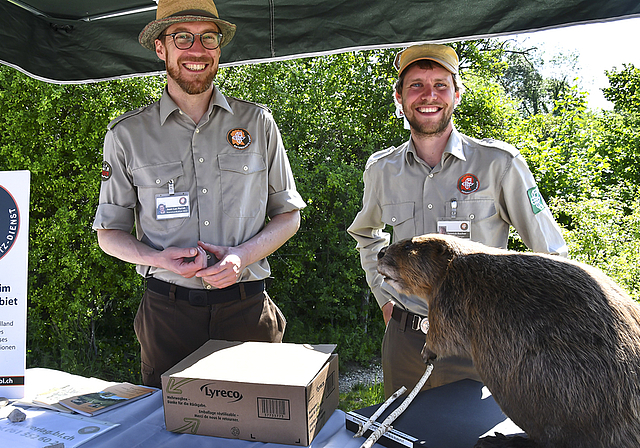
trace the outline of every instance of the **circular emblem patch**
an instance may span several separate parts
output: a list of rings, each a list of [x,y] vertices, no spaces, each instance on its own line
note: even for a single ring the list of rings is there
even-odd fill
[[[111,176],[112,172],[112,168],[110,164],[108,162],[104,161],[103,160],[102,166],[101,177],[102,181],[104,181],[108,180]]]
[[[17,204],[15,200],[11,194],[0,185],[0,259],[4,257],[11,249],[16,241],[20,225],[20,216]]]
[[[458,189],[461,193],[465,194],[469,194],[474,192],[479,189],[479,182],[476,176],[472,174],[468,173],[459,178],[458,183]]]
[[[251,136],[247,130],[238,128],[228,131],[227,138],[228,143],[232,145],[235,149],[244,150],[252,143]]]

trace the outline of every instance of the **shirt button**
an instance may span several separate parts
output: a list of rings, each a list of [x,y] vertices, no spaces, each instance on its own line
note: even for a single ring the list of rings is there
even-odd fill
[[[197,160],[201,163],[203,163],[205,159],[204,158],[200,158]]]
[[[212,288],[212,286],[208,284],[204,287],[208,290],[211,290]]]
[[[432,204],[428,204],[427,207],[430,211],[433,207],[433,205]]]
[[[395,216],[391,218],[392,223],[393,222],[396,222],[397,220],[397,219]]]
[[[205,222],[204,220],[204,225],[207,226],[209,226],[210,223],[207,219]]]
[[[244,171],[248,171],[249,169],[249,167],[245,165],[243,168]]]
[[[198,127],[195,131],[197,133],[201,132],[200,131]]]
[[[474,214],[470,214],[469,217],[469,219],[473,220],[474,218],[475,220],[475,216]]]
[[[435,176],[433,174],[428,174],[430,175],[427,177],[432,178]]]
[[[156,184],[160,184],[161,183],[161,179],[156,179],[155,182]]]
[[[205,194],[209,191],[205,188],[203,188],[202,191],[203,194]]]

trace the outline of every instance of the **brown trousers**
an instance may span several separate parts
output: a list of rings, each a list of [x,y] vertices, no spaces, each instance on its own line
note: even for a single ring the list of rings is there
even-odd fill
[[[382,343],[382,361],[385,397],[389,397],[402,386],[407,387],[407,393],[413,389],[426,370],[426,365],[421,356],[421,352],[425,342],[425,334],[420,331],[412,330],[409,324],[402,328],[399,321],[392,318],[388,323]],[[434,368],[429,378],[421,390],[425,390],[467,378],[479,381],[481,380],[470,358],[456,357],[448,357],[434,360]]]
[[[265,291],[253,296],[230,302],[202,307],[194,306],[183,300],[173,300],[168,297],[146,289],[134,320],[134,328],[141,347],[141,370],[144,385],[161,388],[161,375],[210,339],[241,341],[282,342],[286,324],[283,314]]]

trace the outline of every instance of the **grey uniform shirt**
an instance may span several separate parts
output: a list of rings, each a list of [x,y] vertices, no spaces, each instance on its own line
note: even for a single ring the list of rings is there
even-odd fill
[[[509,228],[512,224],[531,251],[567,256],[567,248],[558,226],[539,193],[534,179],[525,161],[516,148],[503,142],[492,140],[476,140],[459,133],[454,129],[448,141],[440,163],[432,169],[417,155],[411,140],[397,148],[392,147],[374,154],[369,158],[364,173],[363,207],[347,231],[356,239],[366,279],[381,307],[390,300],[415,314],[427,315],[427,305],[419,298],[400,294],[385,282],[376,269],[378,252],[390,243],[390,235],[383,230],[386,225],[393,226],[393,241],[430,233],[438,233],[438,221],[451,219],[453,202],[456,206],[455,213],[456,219],[470,221],[470,239],[492,247],[507,248]]]
[[[264,226],[266,217],[301,209],[306,205],[296,189],[290,166],[279,131],[269,111],[255,104],[224,96],[215,88],[208,111],[197,124],[181,111],[166,91],[158,102],[124,115],[110,123],[104,142],[104,159],[99,203],[93,225],[93,229],[116,229],[131,232],[135,225],[137,239],[158,250],[170,247],[196,247],[198,240],[220,246],[236,246],[255,236]],[[156,195],[169,195],[171,183],[175,194],[189,193],[190,217],[157,220]],[[138,273],[190,288],[204,288],[201,278],[186,279],[169,271],[153,267],[137,265]],[[262,280],[270,274],[267,260],[263,259],[245,268],[238,281]]]

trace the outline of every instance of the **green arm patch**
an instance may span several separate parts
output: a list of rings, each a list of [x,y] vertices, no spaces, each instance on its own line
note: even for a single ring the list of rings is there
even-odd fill
[[[539,191],[537,186],[529,189],[527,192],[529,198],[533,213],[537,214],[546,209],[546,204],[542,196]]]

